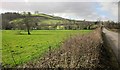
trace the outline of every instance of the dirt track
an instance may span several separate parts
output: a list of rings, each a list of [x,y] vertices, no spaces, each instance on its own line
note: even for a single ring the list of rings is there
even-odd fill
[[[113,51],[115,54],[119,62],[120,62],[120,47],[118,37],[119,39],[119,34],[117,32],[113,32],[108,30],[104,28],[103,29],[103,33],[105,33],[105,35],[109,44],[110,44],[110,46],[113,50]]]

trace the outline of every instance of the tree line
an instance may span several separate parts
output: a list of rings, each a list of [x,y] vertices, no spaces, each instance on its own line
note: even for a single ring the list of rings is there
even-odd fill
[[[107,28],[112,29],[120,29],[120,22],[116,23],[118,22],[108,21],[106,22],[104,22],[104,26]]]

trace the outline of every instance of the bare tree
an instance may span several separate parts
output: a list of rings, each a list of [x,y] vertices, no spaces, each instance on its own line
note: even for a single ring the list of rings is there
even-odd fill
[[[23,22],[25,23],[27,29],[28,35],[32,34],[30,32],[30,23],[31,13],[29,12],[26,14],[24,14],[24,18]]]

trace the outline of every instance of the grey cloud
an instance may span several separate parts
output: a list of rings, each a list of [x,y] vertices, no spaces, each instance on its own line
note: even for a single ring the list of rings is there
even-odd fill
[[[48,13],[78,13],[82,15],[87,14],[91,14],[91,13],[94,9],[94,3],[92,2],[37,2],[39,3],[33,2],[26,3],[24,2],[5,2],[7,3],[3,3],[3,9],[10,10],[25,11],[29,11],[27,10],[34,11],[38,11]]]
[[[118,2],[120,0],[2,0],[2,2]]]
[[[19,11],[33,11],[31,12],[38,11],[43,13],[52,14],[56,14],[56,12],[58,16],[60,16],[64,15],[64,17],[71,17],[69,18],[74,17],[85,19],[92,20],[97,20],[98,17],[101,17],[102,19],[101,14],[98,14],[96,10],[96,6],[100,3],[96,2],[27,2],[29,3],[25,2],[3,2],[2,5],[2,9],[5,10],[10,11],[8,10]]]

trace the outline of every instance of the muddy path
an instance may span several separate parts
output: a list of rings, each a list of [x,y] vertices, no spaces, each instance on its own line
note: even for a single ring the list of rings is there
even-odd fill
[[[119,34],[117,32],[113,32],[108,30],[104,28],[103,29],[103,33],[104,33],[106,38],[109,45],[112,49],[118,61],[120,62],[120,50],[119,39],[118,41],[119,37]]]

